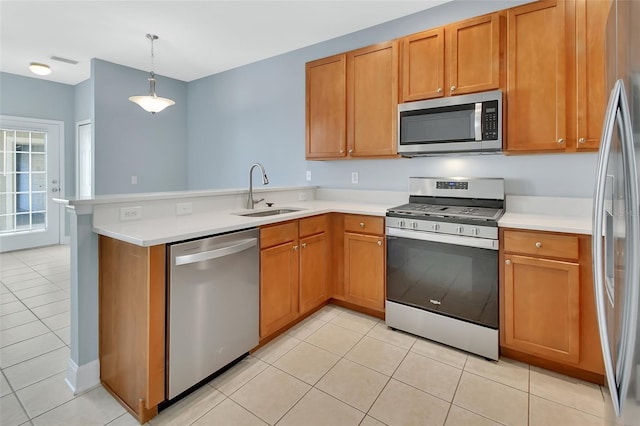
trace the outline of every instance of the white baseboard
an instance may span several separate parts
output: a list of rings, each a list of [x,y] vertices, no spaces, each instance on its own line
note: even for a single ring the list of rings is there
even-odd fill
[[[68,361],[68,366],[65,380],[67,384],[73,392],[76,395],[100,384],[100,375],[99,360],[95,360],[79,366],[70,358]]]

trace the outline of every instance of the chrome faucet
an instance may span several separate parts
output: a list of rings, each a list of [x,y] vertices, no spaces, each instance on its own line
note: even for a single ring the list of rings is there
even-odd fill
[[[247,209],[253,209],[255,204],[260,203],[258,202],[264,201],[264,197],[258,200],[253,200],[253,194],[252,173],[254,168],[259,167],[262,173],[262,181],[263,185],[268,185],[269,181],[264,168],[261,163],[255,163],[250,167],[249,174],[249,191],[247,203]]]

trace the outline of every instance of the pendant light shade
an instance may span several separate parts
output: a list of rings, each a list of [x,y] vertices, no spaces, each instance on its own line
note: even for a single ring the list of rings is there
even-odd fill
[[[148,79],[149,83],[149,95],[130,96],[129,100],[137,104],[146,111],[154,114],[163,110],[167,107],[174,105],[176,102],[170,99],[157,96],[155,88],[156,81],[153,69],[154,61],[153,41],[158,39],[158,35],[147,34],[146,36],[151,42],[151,68],[150,75]]]

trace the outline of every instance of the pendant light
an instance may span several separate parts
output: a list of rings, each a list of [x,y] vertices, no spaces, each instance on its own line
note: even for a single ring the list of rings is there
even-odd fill
[[[129,97],[129,100],[137,104],[146,111],[154,114],[163,110],[167,107],[176,104],[173,100],[157,96],[155,88],[156,78],[153,70],[154,66],[154,55],[153,42],[159,38],[157,35],[147,34],[145,35],[151,42],[151,68],[150,75],[148,79],[150,85],[149,94],[147,95],[133,96]]]

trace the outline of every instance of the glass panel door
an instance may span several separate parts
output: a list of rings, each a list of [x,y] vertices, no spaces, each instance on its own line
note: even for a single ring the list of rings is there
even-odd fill
[[[53,197],[60,197],[59,166],[59,146],[63,131],[61,123],[17,118],[11,120],[0,116],[0,251],[8,251],[60,243],[60,214],[61,206],[53,202]]]

